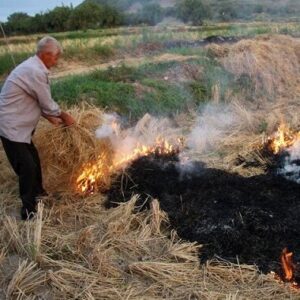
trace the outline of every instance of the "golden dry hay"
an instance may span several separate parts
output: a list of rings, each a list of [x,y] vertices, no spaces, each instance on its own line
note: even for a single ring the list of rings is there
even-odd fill
[[[60,203],[55,203],[51,206],[39,207],[39,218],[25,224],[7,216],[2,224],[1,233],[0,249],[6,249],[1,251],[0,270],[1,287],[6,295],[23,299],[38,297],[41,292],[53,299],[221,299],[284,299],[296,297],[297,293],[286,285],[278,283],[271,274],[266,275],[260,274],[255,266],[235,264],[220,260],[213,260],[201,266],[198,259],[199,244],[181,241],[174,231],[169,233],[168,220],[155,199],[149,211],[135,212],[136,197],[114,209],[107,210],[102,207],[100,195],[95,195],[83,201],[73,202],[66,198]],[[60,217],[55,213],[60,209]]]
[[[45,188],[49,191],[64,192],[74,192],[76,189],[76,179],[82,171],[83,165],[91,161],[97,161],[99,154],[104,162],[104,170],[109,174],[108,169],[111,163],[112,155],[109,140],[100,140],[96,138],[95,133],[96,128],[101,125],[101,117],[103,113],[100,109],[86,105],[68,110],[78,123],[73,126],[69,127],[54,127],[46,121],[41,121],[34,138],[35,143],[39,151],[43,171]]]
[[[233,45],[210,45],[207,47],[209,52],[216,56],[226,69],[234,75],[237,80],[243,76],[248,76],[254,84],[254,88],[256,92],[261,94],[266,93],[270,96],[280,96],[284,95],[293,96],[299,84],[300,66],[300,39],[279,35],[272,36],[264,36],[249,40],[243,40]]]
[[[202,246],[180,240],[174,231],[170,232],[168,219],[165,213],[160,210],[158,202],[154,200],[151,210],[143,212],[135,212],[136,196],[129,202],[108,210],[103,207],[104,198],[100,193],[87,197],[76,197],[70,194],[65,194],[60,201],[56,201],[50,197],[44,199],[44,205],[39,207],[38,217],[32,222],[24,223],[9,215],[8,204],[10,199],[15,206],[17,202],[17,188],[1,207],[0,251],[0,277],[4,294],[25,299],[37,297],[41,292],[55,299],[200,299],[283,299],[295,297],[296,293],[286,285],[278,283],[271,274],[263,275],[253,266],[228,263],[221,260],[211,261],[204,265],[199,264],[198,254]],[[43,163],[67,167],[71,175],[73,167],[80,164],[71,154],[76,152],[76,157],[83,161],[97,157],[98,146],[94,139],[94,130],[101,122],[101,111],[91,107],[71,109],[83,130],[72,128],[56,130],[42,123],[35,138],[40,151]],[[235,111],[243,120],[222,143],[223,149],[229,150],[223,162],[223,167],[242,149],[250,152],[249,145],[259,143],[260,137],[254,130],[256,123],[256,116],[241,103],[234,103]],[[45,179],[52,188],[62,180],[70,178],[68,173],[50,173],[46,168]],[[2,193],[4,197],[15,178],[7,178],[8,183]],[[270,111],[269,118],[275,120],[278,113]],[[6,161],[1,164],[10,172]],[[55,154],[51,149],[56,146]],[[285,113],[292,115],[291,110]],[[26,281],[29,275],[30,284]],[[222,165],[217,159],[216,164]],[[59,180],[55,176],[62,176]]]

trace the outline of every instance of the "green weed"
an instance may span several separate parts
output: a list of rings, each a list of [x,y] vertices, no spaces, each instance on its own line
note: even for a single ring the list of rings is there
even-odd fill
[[[0,76],[7,74],[12,70],[15,66],[10,54],[8,53],[4,53],[6,54],[0,55]],[[33,55],[33,53],[23,52],[19,52],[17,53],[13,53],[13,57],[17,66],[19,64],[23,61],[32,55]]]

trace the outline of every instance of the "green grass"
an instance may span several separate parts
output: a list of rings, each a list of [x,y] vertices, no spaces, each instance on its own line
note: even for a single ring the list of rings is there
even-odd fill
[[[57,81],[52,84],[52,92],[53,96],[59,103],[63,103],[67,105],[77,104],[82,101],[86,101],[110,111],[115,111],[121,114],[126,115],[133,119],[137,119],[147,112],[154,114],[171,114],[186,109],[193,102],[190,97],[189,93],[181,87],[172,85],[161,80],[153,79],[153,76],[167,69],[175,63],[169,63],[165,64],[160,64],[155,66],[154,64],[144,65],[138,68],[128,67],[124,65],[119,68],[111,68],[106,71],[97,71],[85,76],[74,76]],[[135,87],[134,82],[139,82],[139,85],[146,89],[141,93],[137,93]]]
[[[138,67],[134,67],[128,66],[124,64],[119,67],[115,68],[111,67],[104,71],[103,70],[95,71],[91,76],[96,80],[106,81],[123,82],[134,82],[138,80],[141,80],[146,77],[151,78],[159,75],[165,72],[169,69],[177,65],[178,63],[174,61],[158,63],[151,63],[143,64]]]
[[[189,56],[201,56],[205,55],[206,51],[205,48],[201,47],[194,47],[196,48],[190,47],[175,47],[166,51],[167,53],[171,53],[180,55]]]
[[[9,53],[4,53],[6,54],[0,55],[0,76],[6,74],[8,74],[15,66],[11,56]],[[20,64],[21,62],[25,60],[32,55],[33,55],[33,53],[25,52],[14,53],[13,55],[16,65]]]
[[[114,111],[127,116],[133,120],[137,119],[147,112],[154,114],[167,115],[174,114],[191,109],[195,109],[199,106],[210,101],[213,97],[212,93],[214,86],[218,86],[219,97],[221,101],[225,98],[226,93],[229,89],[234,93],[242,93],[250,99],[253,91],[251,79],[247,77],[234,80],[234,76],[226,71],[210,53],[206,51],[202,51],[197,57],[183,62],[179,62],[173,61],[169,62],[151,63],[143,64],[137,67],[122,65],[119,67],[111,67],[106,70],[98,70],[86,75],[82,75],[72,76],[60,79],[54,81],[51,86],[53,98],[63,105],[71,106],[86,101],[102,108],[108,111]],[[191,72],[198,69],[200,73],[191,74],[190,79],[176,82],[164,79],[165,74],[172,74],[172,72],[180,72],[182,63],[186,68],[188,64],[191,64]]]
[[[107,45],[103,45],[99,42],[94,45],[90,47],[86,47],[85,44],[88,40],[80,40],[75,43],[73,43],[67,47],[65,48],[63,56],[65,57],[63,58],[68,60],[68,59],[72,60],[76,59],[83,60],[89,62],[93,62],[94,60],[101,59],[107,59],[113,56],[115,52],[113,48],[113,47]]]
[[[136,114],[135,104],[135,95],[134,88],[132,85],[124,83],[99,81],[95,80],[91,74],[87,76],[75,76],[58,81],[52,84],[52,92],[53,98],[59,102],[70,106],[81,102],[82,101],[86,101],[95,105],[111,111],[115,111],[121,114]]]
[[[135,92],[135,88],[132,84],[116,82],[95,81],[92,77],[88,77],[76,76],[57,82],[52,85],[52,92],[53,98],[57,100],[60,104],[72,105],[80,103],[82,101],[86,101],[109,111],[114,111],[120,113],[118,114],[126,115],[133,119],[137,119],[138,118],[147,112],[155,114],[163,114],[174,113],[183,109],[187,102],[183,93],[179,92],[179,89],[172,86],[164,86],[159,82],[145,82],[145,85],[153,87],[153,92],[146,92],[142,97],[138,97]]]
[[[218,84],[222,100],[227,89],[233,86],[233,80],[232,75],[228,73],[212,58],[206,56],[199,59],[190,61],[185,63],[190,63],[204,70],[201,80],[175,84],[161,78],[165,72],[179,65],[179,62],[170,62],[155,64],[145,64],[138,67],[129,67],[125,65],[115,68],[110,68],[105,71],[96,71],[90,74],[83,76],[74,76],[54,82],[52,86],[53,96],[58,102],[70,105],[77,104],[82,101],[86,101],[110,111],[115,111],[123,115],[126,115],[135,120],[146,113],[167,115],[188,110],[192,108],[196,110],[199,105],[211,100],[211,93],[213,85]],[[136,90],[137,83],[140,90]]]

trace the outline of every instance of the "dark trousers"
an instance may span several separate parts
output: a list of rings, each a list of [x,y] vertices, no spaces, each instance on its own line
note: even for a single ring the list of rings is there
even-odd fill
[[[23,209],[25,209],[29,212],[35,212],[36,204],[36,197],[45,193],[42,183],[42,175],[40,161],[39,157],[38,152],[33,143],[31,141],[31,144],[15,142],[9,140],[3,137],[1,137],[2,142],[4,150],[11,165],[13,169],[19,178],[19,189],[20,197],[22,201],[23,205]]]

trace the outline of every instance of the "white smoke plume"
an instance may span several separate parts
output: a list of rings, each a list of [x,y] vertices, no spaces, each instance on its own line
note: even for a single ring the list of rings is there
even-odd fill
[[[203,110],[201,114],[197,119],[194,127],[191,132],[187,138],[187,146],[192,150],[197,153],[203,153],[215,149],[218,145],[241,121],[239,117],[231,106],[219,104],[208,104]]]
[[[298,140],[293,146],[288,149],[288,154],[290,155],[285,158],[283,167],[278,170],[278,174],[282,175],[288,179],[297,183],[300,184],[300,140]]]
[[[143,118],[139,120],[135,126],[127,129],[121,129],[120,119],[115,115],[104,115],[104,122],[102,126],[95,131],[98,138],[109,138],[114,154],[114,162],[124,161],[131,162],[125,158],[134,155],[136,149],[141,148],[141,146],[152,147],[156,145],[158,138],[165,141],[174,146],[179,145],[179,137],[185,140],[187,148],[183,150],[180,156],[180,161],[178,165],[184,174],[194,172],[195,165],[192,161],[194,153],[204,153],[216,149],[221,141],[229,135],[241,122],[241,118],[235,111],[233,106],[218,104],[209,104],[202,110],[190,132],[183,137],[184,128],[179,128],[174,125],[170,119],[166,118],[157,118],[146,114]]]
[[[194,157],[217,149],[222,141],[236,130],[242,122],[241,115],[237,113],[235,105],[217,104],[207,104],[202,110],[186,138],[186,144],[187,148],[179,155],[180,160],[177,166],[180,171],[181,177],[188,176],[192,173],[201,172],[205,164],[194,160]]]
[[[95,133],[97,138],[99,139],[106,138],[111,138],[116,135],[117,135],[120,130],[120,124],[119,117],[115,114],[103,114],[102,118],[103,120],[103,124],[97,129]]]
[[[150,147],[156,145],[158,138],[164,140],[173,145],[178,144],[177,140],[181,135],[181,130],[175,127],[168,118],[155,118],[148,114],[146,114],[135,126],[127,129],[121,129],[120,119],[114,115],[105,115],[103,125],[96,130],[96,134],[97,138],[108,138],[111,142],[114,153],[114,161],[121,161],[125,158],[133,155],[134,151],[142,146]]]

